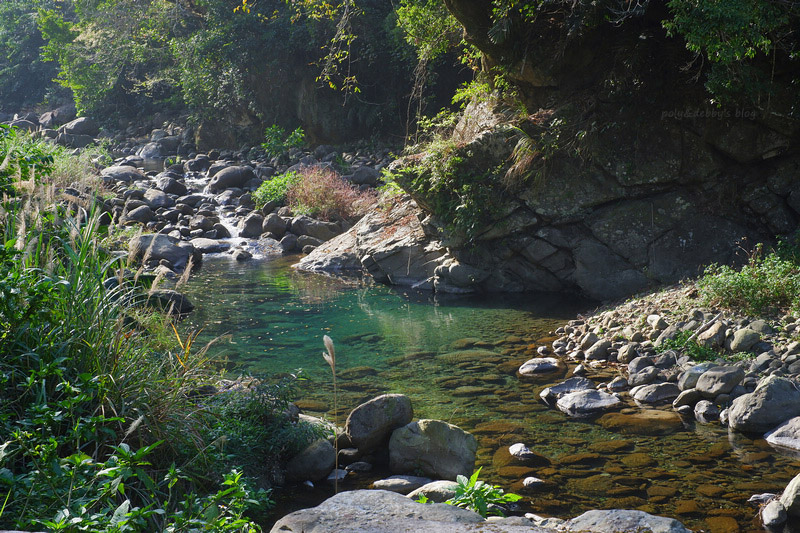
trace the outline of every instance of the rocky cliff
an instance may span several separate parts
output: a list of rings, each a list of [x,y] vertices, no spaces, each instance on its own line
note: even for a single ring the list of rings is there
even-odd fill
[[[506,40],[491,39],[489,3],[448,1],[448,7],[465,28],[465,37],[481,50],[489,81],[501,65],[504,82],[513,88],[479,96],[467,107],[449,138],[440,138],[392,165],[396,180],[414,198],[416,213],[412,242],[377,241],[411,218],[404,216],[393,222],[378,210],[343,237],[302,260],[300,268],[364,267],[378,279],[450,292],[550,290],[576,290],[601,300],[623,297],[649,287],[701,273],[705,264],[743,261],[754,245],[797,230],[800,212],[800,127],[780,64],[775,70],[767,97],[758,102],[721,104],[705,91],[702,67],[691,67],[692,56],[681,41],[668,38],[660,24],[665,13],[655,4],[623,24],[585,23],[580,32],[560,32],[566,23],[561,12],[538,18],[529,26],[511,24]],[[349,263],[336,260],[345,252]],[[367,227],[381,231],[367,236]]]

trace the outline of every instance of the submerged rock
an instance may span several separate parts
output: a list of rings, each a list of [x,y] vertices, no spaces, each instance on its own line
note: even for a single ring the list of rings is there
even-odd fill
[[[545,373],[554,372],[560,368],[560,360],[550,357],[548,358],[534,358],[527,361],[518,369],[519,374],[523,376],[530,376]]]

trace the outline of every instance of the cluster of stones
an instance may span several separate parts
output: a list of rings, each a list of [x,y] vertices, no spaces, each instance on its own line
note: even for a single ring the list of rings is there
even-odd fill
[[[601,532],[647,530],[683,533],[688,531],[676,520],[650,515],[641,511],[614,510],[590,511],[571,520],[544,518],[530,514],[523,517],[502,518],[492,517],[485,521],[478,513],[441,504],[454,496],[457,485],[453,480],[459,475],[469,476],[474,468],[477,443],[473,435],[443,421],[425,419],[414,421],[410,399],[401,394],[385,394],[360,405],[349,414],[344,430],[338,430],[339,465],[345,468],[334,471],[336,451],[331,439],[318,439],[288,462],[287,477],[292,480],[310,482],[339,479],[349,476],[362,476],[374,469],[388,469],[397,474],[373,482],[370,489],[339,493],[317,507],[294,512],[278,521],[271,531],[408,531],[421,532],[468,531],[517,532],[594,531]],[[507,448],[511,459],[521,464],[538,464],[543,459],[520,442]],[[298,420],[333,428],[328,422],[299,413]],[[525,480],[526,488],[543,482],[532,477]],[[423,494],[431,504],[421,505],[414,501]]]
[[[272,167],[258,161],[232,160],[233,154],[214,150],[206,154],[194,154],[184,163],[171,165],[160,172],[142,170],[147,160],[137,155],[130,155],[118,160],[111,166],[102,170],[101,175],[107,188],[116,191],[116,196],[104,202],[111,221],[124,225],[142,225],[146,231],[159,234],[158,247],[149,249],[135,238],[130,244],[131,251],[140,256],[147,254],[147,266],[162,269],[167,276],[184,267],[186,253],[175,250],[182,247],[197,259],[208,253],[231,253],[238,261],[252,258],[251,248],[263,255],[300,252],[307,253],[350,227],[349,221],[326,222],[303,215],[293,216],[289,208],[271,203],[256,210],[252,193],[265,181],[282,172],[296,170],[303,166],[322,165],[333,168],[330,162],[321,162],[314,155],[305,154],[292,166]],[[372,160],[358,160],[362,163],[349,178],[365,187],[377,185],[379,171],[366,163],[379,164]],[[316,154],[327,151],[331,147],[322,147]],[[339,152],[331,151],[328,156],[339,156]]]
[[[41,138],[50,139],[57,144],[72,148],[83,148],[91,144],[97,144],[100,128],[98,123],[89,117],[76,117],[76,110],[74,105],[66,105],[39,115],[32,113],[16,114],[12,120],[5,122],[10,125],[30,132]]]
[[[317,440],[287,463],[287,478],[297,481],[314,481],[340,479],[348,475],[355,476],[369,472],[375,467],[388,467],[390,471],[399,475],[373,483],[376,488],[407,494],[435,480],[455,480],[458,475],[470,475],[474,468],[477,441],[473,435],[444,421],[427,419],[413,421],[413,408],[407,396],[398,394],[385,394],[357,406],[348,416],[344,429],[336,431],[336,449],[332,438]],[[326,424],[320,420],[301,414],[298,419],[315,424]],[[333,472],[338,448],[338,463],[343,469]],[[425,477],[404,474],[421,474]]]
[[[723,313],[699,309],[683,312],[659,313],[657,308],[634,304],[627,304],[616,309],[596,315],[587,320],[574,320],[556,331],[559,336],[552,344],[553,357],[544,357],[550,350],[542,346],[539,350],[542,356],[526,362],[519,370],[521,377],[545,374],[565,365],[563,358],[578,362],[570,379],[541,391],[541,398],[568,415],[577,417],[590,416],[625,405],[627,399],[642,407],[670,404],[675,411],[700,423],[719,423],[733,430],[753,435],[762,435],[772,446],[800,451],[800,343],[791,338],[800,331],[800,319],[787,315],[782,317],[777,328],[764,321],[741,318],[725,318]],[[800,518],[800,475],[786,489],[781,499],[776,497],[764,508],[763,523],[773,526],[781,524],[789,517]],[[682,333],[699,346],[716,351],[720,356],[714,361],[697,363],[685,354],[664,348],[664,342]],[[618,375],[611,380],[600,384],[585,377],[595,370],[602,372],[617,367]]]

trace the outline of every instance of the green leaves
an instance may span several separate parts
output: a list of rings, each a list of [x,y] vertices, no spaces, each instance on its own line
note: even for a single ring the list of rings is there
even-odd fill
[[[517,502],[523,497],[512,493],[507,494],[500,488],[478,480],[482,467],[472,474],[469,479],[462,475],[458,475],[456,479],[458,484],[456,488],[454,497],[444,503],[467,509],[473,510],[485,518],[490,515],[505,516],[502,508],[503,504]]]

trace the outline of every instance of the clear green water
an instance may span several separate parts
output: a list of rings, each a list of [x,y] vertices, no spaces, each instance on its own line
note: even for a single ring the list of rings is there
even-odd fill
[[[638,409],[631,405],[613,420],[573,421],[538,400],[542,387],[560,381],[568,374],[550,375],[538,381],[521,381],[515,369],[553,339],[547,334],[592,304],[562,295],[538,295],[434,298],[433,295],[297,272],[290,268],[292,258],[241,263],[224,258],[207,260],[185,289],[198,308],[183,325],[187,329],[204,327],[202,338],[231,335],[214,346],[215,355],[229,358],[233,370],[272,375],[303,369],[307,378],[299,404],[306,412],[333,417],[329,369],[321,356],[324,333],[336,342],[340,392],[338,422],[342,425],[348,410],[380,393],[397,392],[410,396],[417,417],[444,419],[476,434],[479,444],[477,466],[483,466],[483,478],[526,496],[523,509],[546,515],[568,517],[593,508],[635,508],[679,519],[689,527],[709,531],[760,531],[755,508],[745,502],[754,493],[779,492],[800,469],[800,461],[774,451],[763,441],[729,434],[717,425],[698,425],[681,421],[667,408],[658,413],[662,421],[635,419]],[[533,467],[508,465],[502,454],[506,446],[523,441],[550,463]],[[531,493],[522,488],[521,479],[531,475],[544,479],[548,485]],[[616,374],[614,367],[600,370],[594,377],[605,382]],[[298,500],[310,502],[325,495],[326,489],[314,494],[301,494]]]

